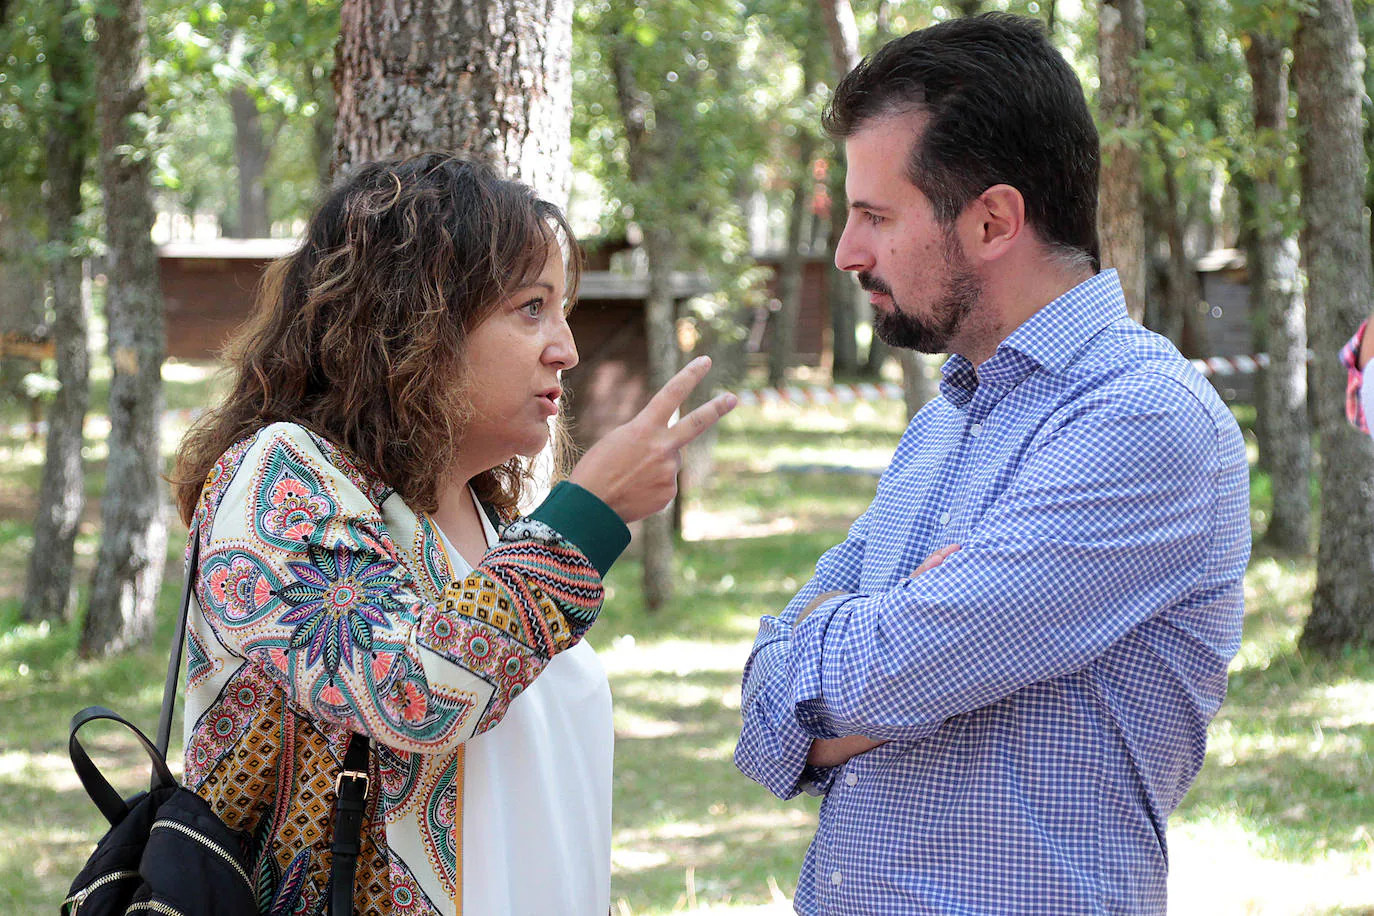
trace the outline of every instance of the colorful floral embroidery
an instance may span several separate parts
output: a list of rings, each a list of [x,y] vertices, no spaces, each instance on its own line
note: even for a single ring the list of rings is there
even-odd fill
[[[273,861],[258,876],[262,913],[321,909],[328,857],[310,853],[330,831],[332,789],[349,731],[366,731],[376,740],[376,807],[369,812],[357,894],[361,912],[436,914],[462,893],[458,882],[463,740],[494,725],[555,653],[573,644],[600,607],[600,581],[588,560],[567,542],[504,542],[465,580],[456,583],[436,530],[335,447],[299,427],[277,423],[233,446],[211,472],[196,516],[203,545],[196,585],[199,607],[190,638],[187,715],[196,723],[186,750],[187,783],[246,828],[264,830],[260,855]],[[425,856],[409,863],[387,843],[391,831],[402,831]]]
[[[323,659],[326,671],[331,675],[337,674],[341,663],[352,668],[354,648],[368,653],[374,648],[373,627],[389,628],[388,615],[399,609],[400,603],[395,596],[399,582],[393,573],[397,565],[370,552],[355,552],[346,545],[338,544],[331,550],[312,545],[308,550],[309,563],[288,562],[287,567],[298,577],[296,582],[279,588],[275,594],[293,609],[279,618],[282,624],[296,624],[289,643],[292,649],[308,647],[307,665],[316,665]]]
[[[231,549],[213,554],[202,560],[199,578],[200,593],[207,610],[232,627],[241,627],[253,623],[281,607],[277,592],[281,585],[265,558],[241,549]]]
[[[299,550],[303,542],[311,540],[319,524],[337,513],[337,504],[301,455],[280,439],[274,439],[269,448],[255,488],[255,498],[251,510],[257,535],[268,545],[288,550]]]
[[[187,663],[187,689],[194,689],[203,684],[205,680],[222,669],[224,663],[218,657],[212,658],[203,640],[195,632],[188,632],[186,645]]]

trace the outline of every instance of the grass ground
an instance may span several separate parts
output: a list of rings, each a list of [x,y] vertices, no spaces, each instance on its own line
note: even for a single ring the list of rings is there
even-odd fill
[[[677,598],[653,616],[644,611],[634,559],[621,562],[608,579],[608,605],[591,638],[612,678],[617,734],[612,893],[620,916],[682,912],[788,912],[799,863],[815,823],[814,799],[780,803],[736,773],[730,758],[738,729],[739,675],[759,615],[781,607],[874,493],[876,477],[852,470],[881,468],[902,430],[899,407],[888,404],[832,408],[742,408],[725,420],[714,450],[715,473],[687,502]],[[1374,914],[1374,657],[1365,652],[1327,661],[1303,658],[1294,647],[1313,585],[1310,561],[1257,556],[1248,575],[1245,645],[1233,666],[1230,696],[1213,728],[1204,772],[1171,823],[1171,912],[1185,914]],[[74,626],[20,627],[16,621],[40,450],[0,434],[0,668],[0,913],[51,913],[101,824],[65,759],[65,721],[76,708],[100,700],[147,724],[156,719],[163,659],[179,582],[172,575],[162,597],[161,631],[146,649],[106,662],[77,661]],[[192,367],[180,367],[169,380],[169,405],[188,408],[207,399],[211,383]],[[132,743],[110,741],[99,759],[120,773],[131,792],[147,772]],[[1256,523],[1262,527],[1269,484],[1258,475],[1253,489]],[[95,551],[95,511],[79,544],[85,571]],[[92,484],[101,482],[101,443],[91,441]]]

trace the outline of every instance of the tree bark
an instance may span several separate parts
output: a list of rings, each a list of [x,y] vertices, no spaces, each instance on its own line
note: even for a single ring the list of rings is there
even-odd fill
[[[1294,85],[1299,98],[1298,121],[1303,141],[1302,174],[1302,246],[1307,260],[1310,333],[1313,348],[1320,354],[1333,354],[1368,311],[1374,296],[1369,247],[1365,237],[1362,208],[1367,168],[1361,133],[1361,54],[1351,0],[1316,0],[1300,17],[1294,52]],[[1311,611],[1298,644],[1303,651],[1334,652],[1347,645],[1374,643],[1374,488],[1374,442],[1349,426],[1343,417],[1344,369],[1332,358],[1322,358],[1315,362],[1313,375],[1317,423],[1322,451],[1320,482],[1322,499],[1316,584]]]
[[[241,238],[264,238],[270,235],[268,197],[265,176],[271,146],[266,142],[260,112],[254,99],[242,87],[236,86],[229,91],[229,100],[235,131],[235,158],[238,174],[238,224],[231,236]]]
[[[854,376],[861,372],[856,337],[860,290],[849,275],[842,271],[829,271],[828,284],[832,331],[833,375],[837,377]],[[857,24],[849,0],[820,0],[819,8],[826,31],[831,62],[832,81],[836,82],[856,66],[860,61]],[[832,167],[827,174],[831,200],[830,217],[830,255],[832,259],[848,219],[848,209],[845,187],[847,166],[843,141],[836,141]],[[886,20],[887,8],[885,4],[879,11],[880,29]]]
[[[612,38],[610,64],[627,141],[629,180],[647,195],[651,194],[661,163],[680,138],[680,127],[667,112],[654,111],[651,96],[638,85],[625,42],[631,40],[622,33]],[[677,372],[680,353],[676,333],[676,308],[671,289],[671,276],[678,259],[678,244],[664,220],[651,216],[644,220],[644,247],[648,262],[648,292],[645,305],[648,380],[651,392],[659,389]],[[673,598],[674,523],[671,508],[642,520],[643,560],[643,592],[647,610],[656,611]]]
[[[1156,134],[1157,151],[1162,167],[1165,194],[1162,201],[1150,200],[1147,206],[1150,228],[1163,238],[1168,248],[1167,267],[1164,272],[1165,280],[1159,302],[1148,302],[1144,314],[1147,319],[1152,316],[1154,321],[1145,320],[1146,326],[1169,338],[1186,357],[1201,356],[1200,348],[1205,347],[1198,319],[1198,308],[1202,294],[1193,258],[1187,250],[1186,204],[1182,199],[1175,163],[1176,159]]]
[[[0,332],[27,340],[39,341],[47,336],[44,309],[44,278],[41,266],[40,243],[30,219],[27,207],[11,205],[0,207]],[[25,392],[24,377],[40,368],[39,360],[27,355],[0,355],[0,400],[9,399],[22,403],[29,400]]]
[[[334,73],[337,108],[334,166],[336,173],[356,163],[430,150],[461,152],[487,160],[557,204],[566,204],[570,185],[572,0],[344,0],[341,9],[341,32]]]
[[[1117,269],[1130,315],[1139,322],[1144,313],[1146,260],[1139,133],[1142,129],[1140,91],[1134,65],[1144,46],[1144,10],[1142,0],[1102,0],[1099,13],[1099,62],[1100,84],[1098,104],[1106,138],[1102,150],[1099,222],[1103,267]]]
[[[775,387],[786,385],[786,373],[795,359],[796,330],[801,304],[803,262],[802,237],[812,190],[811,160],[814,154],[815,140],[809,132],[803,130],[798,133],[796,172],[788,222],[787,248],[780,266],[778,289],[778,296],[781,306],[774,315],[774,326],[769,355],[769,385]]]
[[[1268,34],[1250,33],[1246,57],[1252,81],[1255,129],[1263,150],[1252,168],[1251,179],[1255,218],[1248,235],[1247,253],[1252,305],[1265,319],[1265,345],[1270,361],[1258,380],[1264,391],[1257,406],[1264,416],[1258,425],[1264,432],[1261,442],[1270,476],[1273,506],[1264,541],[1280,552],[1307,553],[1311,531],[1311,506],[1309,487],[1311,472],[1311,439],[1307,408],[1307,334],[1305,300],[1302,293],[1296,240],[1287,232],[1281,210],[1283,197],[1279,172],[1287,123],[1287,76],[1282,42]]]
[[[82,293],[82,259],[76,251],[77,220],[81,212],[81,185],[91,124],[85,97],[89,82],[83,60],[87,50],[74,0],[64,0],[56,12],[57,24],[49,57],[54,113],[46,139],[48,240],[50,250],[49,273],[53,307],[51,335],[55,345],[56,376],[59,386],[49,410],[45,460],[21,617],[29,621],[62,619],[73,606],[73,565],[74,543],[85,503],[82,456],[84,419],[88,408],[89,343],[86,305]]]
[[[164,357],[163,305],[159,289],[156,256],[150,233],[153,222],[150,182],[151,153],[146,135],[146,38],[142,0],[110,0],[97,15],[98,120],[100,133],[100,168],[103,191],[109,268],[106,301],[109,355],[112,371],[109,399],[110,431],[105,493],[102,502],[102,536],[80,648],[83,656],[114,653],[149,636],[166,557],[166,526],[163,496],[159,485],[161,392],[160,368]]]
[[[827,269],[828,298],[832,333],[832,375],[839,380],[856,377],[860,371],[857,338],[857,312],[861,290],[851,274],[837,269]],[[835,248],[849,218],[844,184],[845,166],[843,143],[837,143],[827,175],[830,204],[829,255],[832,262]]]

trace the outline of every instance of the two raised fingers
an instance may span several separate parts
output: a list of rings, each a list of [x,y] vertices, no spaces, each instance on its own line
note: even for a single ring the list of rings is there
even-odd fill
[[[658,428],[667,427],[675,411],[679,409],[691,392],[708,373],[712,362],[708,356],[702,356],[690,362],[656,393],[639,413],[639,418]],[[729,392],[717,396],[680,419],[668,429],[670,448],[680,449],[702,434],[738,404],[738,398]]]

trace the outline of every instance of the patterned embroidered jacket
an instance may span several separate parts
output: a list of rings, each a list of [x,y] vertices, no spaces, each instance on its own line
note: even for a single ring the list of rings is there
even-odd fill
[[[231,827],[252,833],[253,875],[262,914],[322,913],[325,909],[334,786],[350,732],[364,732],[374,738],[369,800],[354,896],[359,913],[452,913],[461,908],[463,741],[492,727],[553,655],[575,644],[600,613],[603,574],[628,541],[628,531],[608,507],[577,486],[563,482],[524,523],[508,525],[500,543],[466,579],[454,581],[436,527],[327,441],[297,425],[278,423],[231,447],[211,471],[195,517],[202,548],[188,642],[185,780]]]

